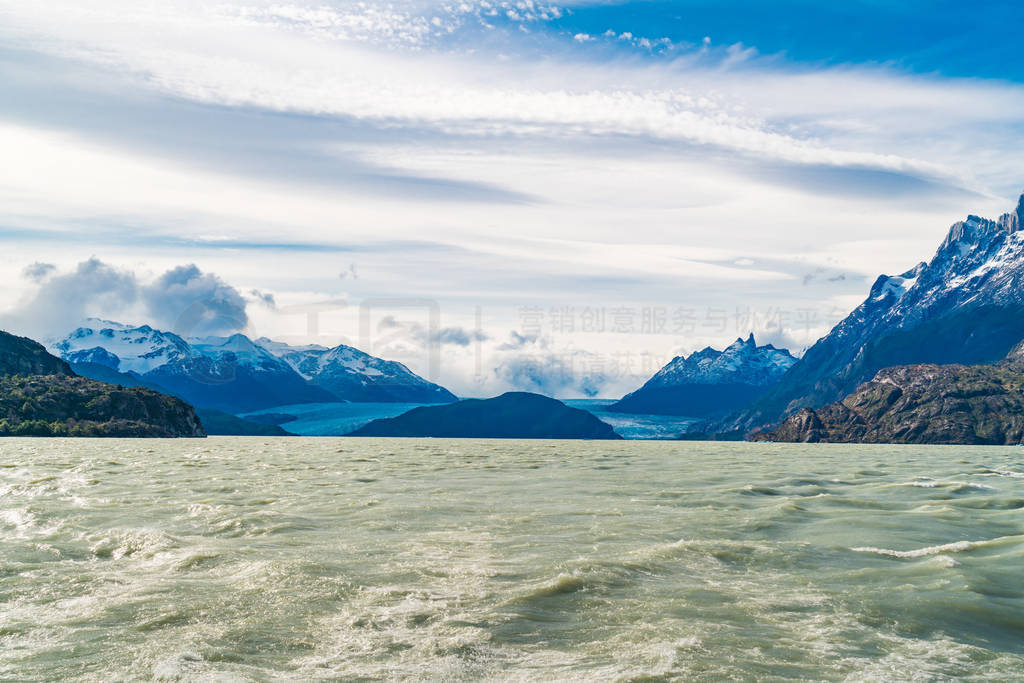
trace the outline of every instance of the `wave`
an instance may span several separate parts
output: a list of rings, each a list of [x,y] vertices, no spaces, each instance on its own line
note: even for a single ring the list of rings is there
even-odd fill
[[[989,490],[997,490],[992,486],[987,484],[970,482],[954,481],[940,481],[928,479],[896,483],[890,486],[905,487],[910,487],[931,489],[938,488],[948,489],[954,493],[962,493],[974,490],[980,491]]]
[[[563,574],[558,576],[553,580],[533,590],[523,598],[528,599],[551,597],[574,593],[588,588],[588,584],[585,577],[575,574]]]
[[[748,484],[740,491],[744,495],[757,495],[778,496],[785,495],[783,492],[773,488],[764,486],[759,486]]]
[[[869,553],[903,559],[912,559],[950,553],[962,553],[981,548],[989,548],[1006,546],[1024,542],[1024,536],[1005,536],[982,541],[959,541],[911,550],[904,551],[868,546],[850,548],[855,552]]]

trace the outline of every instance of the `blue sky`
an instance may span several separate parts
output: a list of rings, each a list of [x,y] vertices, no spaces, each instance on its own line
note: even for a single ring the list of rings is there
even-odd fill
[[[721,45],[741,44],[755,48],[763,55],[779,55],[797,67],[818,68],[824,65],[861,64],[888,64],[907,72],[953,77],[1005,79],[1020,82],[1024,77],[1024,62],[1020,58],[1019,36],[1024,11],[1018,2],[901,1],[773,2],[760,1],[730,2],[676,0],[669,2],[654,0],[647,2],[619,2],[582,4],[553,24],[570,32],[601,35],[610,28],[644,36],[666,37],[676,43],[699,45],[706,36]]]
[[[969,213],[994,216],[1012,207],[1024,186],[1024,67],[1018,57],[1021,20],[1012,3],[892,2],[687,2],[551,3],[523,1],[393,2],[51,0],[43,4],[0,0],[0,145],[8,162],[0,168],[0,237],[5,253],[0,323],[21,333],[50,337],[88,314],[143,323],[150,313],[138,293],[178,265],[197,264],[195,291],[210,283],[235,289],[247,304],[246,333],[301,340],[310,335],[301,308],[317,301],[348,302],[322,315],[318,340],[347,341],[425,369],[416,301],[435,301],[445,327],[479,333],[446,335],[440,381],[467,395],[524,387],[566,396],[628,392],[673,355],[748,334],[800,350],[860,301],[879,272],[896,273],[931,255],[951,223]],[[133,285],[104,296],[96,274]],[[360,325],[361,308],[370,306],[370,338]],[[55,310],[69,291],[90,292]],[[409,316],[404,327],[372,321]],[[597,311],[608,320],[602,331],[592,324]]]

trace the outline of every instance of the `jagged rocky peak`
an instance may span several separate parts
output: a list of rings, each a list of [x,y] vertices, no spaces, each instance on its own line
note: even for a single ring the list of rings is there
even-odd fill
[[[1024,225],[1024,193],[1019,198],[1015,211],[1003,215],[999,218],[998,223],[1002,227],[1008,232],[1012,233],[1021,230]]]
[[[63,353],[63,358],[70,363],[91,363],[103,366],[115,370],[120,366],[120,359],[115,355],[100,346],[96,346],[90,348]]]
[[[955,250],[960,255],[964,255],[977,246],[982,246],[990,242],[993,237],[1016,233],[1024,226],[1024,193],[1019,198],[1016,209],[1002,215],[996,220],[987,219],[973,214],[951,226],[946,238],[940,247],[937,256],[945,254]]]
[[[746,339],[740,337],[722,351],[707,347],[688,356],[678,356],[658,372],[649,382],[649,386],[660,386],[698,383],[703,384],[737,383],[763,386],[771,383],[785,372],[797,360],[785,349],[778,349],[770,344],[758,346],[752,332]]]
[[[752,348],[756,348],[756,343],[753,332],[751,332],[746,340],[742,339],[742,337],[738,337],[734,343],[730,346],[742,345],[743,347]]]

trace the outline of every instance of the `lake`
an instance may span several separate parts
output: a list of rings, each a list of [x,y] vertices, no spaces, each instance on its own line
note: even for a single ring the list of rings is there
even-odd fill
[[[1024,659],[1024,448],[814,445],[676,442],[614,442],[218,437],[201,440],[4,439],[0,447],[0,679],[310,680],[317,679],[595,680],[748,679],[1020,679]]]

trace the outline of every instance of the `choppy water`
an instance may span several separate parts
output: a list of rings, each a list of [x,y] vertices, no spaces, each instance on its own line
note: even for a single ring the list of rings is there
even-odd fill
[[[807,678],[820,679],[1020,679],[1024,671],[1024,449],[629,442],[546,442],[338,439],[224,438],[171,441],[7,439],[0,445],[0,679],[518,679]]]

